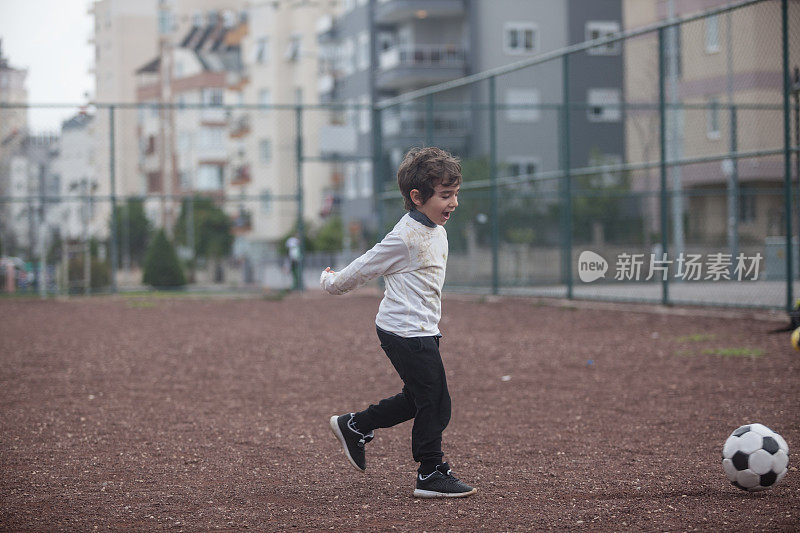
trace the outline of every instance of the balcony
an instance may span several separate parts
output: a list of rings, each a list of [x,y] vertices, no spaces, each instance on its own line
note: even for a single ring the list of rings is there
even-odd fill
[[[243,208],[240,208],[238,214],[232,217],[232,233],[237,236],[245,234],[251,231],[252,227],[252,217],[251,213]]]
[[[250,123],[250,119],[249,115],[244,114],[237,117],[232,121],[229,136],[232,138],[240,138],[244,137],[250,133],[251,129]]]
[[[319,76],[318,81],[318,93],[320,98],[323,103],[332,101],[334,96],[333,95],[336,84],[334,75],[330,74],[324,74]]]
[[[386,113],[383,122],[383,133],[386,144],[392,146],[406,146],[425,141],[427,134],[426,121],[427,113],[420,110],[402,110]],[[454,110],[456,111],[440,111],[433,114],[432,136],[435,143],[450,147],[460,147],[465,145],[469,129],[469,111]]]
[[[376,22],[380,24],[394,24],[415,18],[419,19],[430,18],[461,17],[465,16],[465,9],[463,0],[379,0],[375,11]]]
[[[464,49],[449,45],[411,45],[394,47],[381,52],[379,59],[379,68],[376,81],[378,88],[385,90],[410,90],[448,81],[462,77],[466,74],[466,53]]]
[[[231,185],[244,185],[250,183],[251,179],[251,172],[249,164],[243,164],[236,168],[233,176],[231,181]]]
[[[201,109],[200,118],[201,122],[206,125],[221,125],[226,123],[227,117],[225,108],[215,107],[204,107]]]
[[[329,43],[337,38],[336,25],[334,19],[331,15],[322,15],[317,21],[316,27],[317,41],[321,44]]]

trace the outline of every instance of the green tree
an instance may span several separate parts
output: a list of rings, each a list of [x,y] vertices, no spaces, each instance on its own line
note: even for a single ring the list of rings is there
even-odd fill
[[[595,232],[599,228],[604,240],[615,242],[641,242],[641,218],[630,195],[630,176],[628,172],[599,172],[592,174],[573,177],[573,188],[572,219],[573,237],[576,243],[590,242]],[[593,165],[610,165],[614,162],[602,157],[598,149],[592,149],[590,156]]]
[[[163,229],[158,231],[146,254],[144,269],[143,282],[155,288],[176,288],[186,284],[186,280],[173,245],[169,242]]]
[[[209,259],[218,259],[226,256],[230,253],[234,240],[232,232],[232,223],[230,217],[214,203],[213,199],[195,195],[193,209],[195,252],[196,256]],[[191,247],[187,232],[191,199],[187,199],[182,202],[181,210],[175,229],[176,242]]]
[[[337,216],[332,216],[320,227],[313,232],[311,238],[311,248],[314,251],[329,252],[337,252],[343,249],[343,224],[341,218]]]
[[[129,198],[125,204],[117,208],[115,216],[116,220],[118,251],[118,260],[122,262],[123,247],[127,241],[129,247],[131,262],[137,265],[141,265],[144,259],[152,232],[152,226],[144,211],[144,200],[140,198]]]

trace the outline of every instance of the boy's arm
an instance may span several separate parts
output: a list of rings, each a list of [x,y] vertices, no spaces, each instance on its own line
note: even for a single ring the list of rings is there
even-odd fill
[[[408,264],[409,260],[408,248],[404,241],[395,233],[389,233],[383,240],[339,272],[323,271],[320,280],[321,287],[328,292],[335,295],[343,294],[356,288],[379,276],[393,273],[398,271]]]

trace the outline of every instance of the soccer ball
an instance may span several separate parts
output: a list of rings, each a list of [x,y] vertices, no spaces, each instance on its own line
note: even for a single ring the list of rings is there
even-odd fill
[[[752,492],[765,490],[771,488],[781,481],[787,472],[789,457],[788,445],[781,436],[762,424],[756,423],[739,427],[729,436],[724,445],[722,455],[722,463],[724,471],[732,484],[741,489]]]
[[[799,350],[800,352],[800,327],[798,327],[792,332],[791,337],[791,343],[795,350]]]

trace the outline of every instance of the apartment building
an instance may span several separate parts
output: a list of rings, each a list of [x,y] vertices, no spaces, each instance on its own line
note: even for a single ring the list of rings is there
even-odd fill
[[[157,8],[159,0],[144,0],[132,2],[125,0],[97,0],[89,7],[89,12],[94,18],[94,30],[90,40],[96,50],[93,71],[95,78],[95,93],[92,101],[104,104],[132,104],[136,102],[136,69],[155,55],[158,48],[157,33]],[[139,177],[138,162],[137,113],[135,109],[120,107],[114,111],[114,161],[116,192],[120,197],[143,194],[145,190]],[[95,147],[93,164],[94,187],[98,194],[106,197],[111,194],[110,181],[110,120],[108,108],[101,107],[89,126]],[[111,211],[110,202],[97,204],[92,223],[100,232],[96,237],[105,238],[108,233],[108,221]]]
[[[424,2],[401,0],[345,0],[341,12],[333,19],[320,21],[318,40],[327,50],[319,87],[323,101],[368,105],[375,101],[511,63],[621,30],[621,2],[617,0],[566,0],[560,3],[544,0],[439,0]],[[433,103],[433,123],[426,128],[426,102],[385,110],[382,119],[382,141],[390,167],[386,178],[391,180],[405,150],[431,142],[446,148],[465,159],[489,158],[488,114],[469,108],[468,103],[488,103],[487,83],[437,93]],[[624,131],[618,104],[622,99],[622,57],[618,46],[573,56],[568,71],[570,101],[589,101],[593,106],[571,113],[571,167],[585,167],[597,159],[621,161],[624,149]],[[559,169],[559,117],[554,110],[509,107],[498,112],[498,163],[503,174],[534,176],[538,171]],[[370,162],[372,134],[368,109],[346,112],[342,121],[357,133],[356,149],[346,156],[362,159],[343,163],[343,211],[354,242],[374,228],[373,170]],[[512,105],[558,104],[564,100],[562,64],[552,62],[497,79],[497,103]]]
[[[780,28],[780,2],[764,2],[679,26],[673,44],[666,38],[667,78],[667,100],[687,107],[676,112],[667,126],[667,144],[671,157],[685,159],[721,156],[730,152],[746,152],[783,148],[782,112],[783,92],[782,52],[779,32],[763,33],[762,28]],[[670,206],[670,215],[673,220],[679,212],[685,223],[681,233],[687,247],[711,244],[762,248],[766,237],[785,234],[783,155],[734,159],[724,158],[670,169],[668,188],[680,187],[685,192],[680,206]],[[629,103],[658,102],[656,36],[652,35],[627,45],[625,58],[626,88]],[[686,16],[726,5],[723,0],[624,0],[626,30],[639,27],[673,16]],[[658,117],[655,111],[637,111],[626,118],[626,156],[631,163],[658,159]],[[637,174],[634,186],[640,190],[658,191],[658,169]],[[790,57],[800,55],[800,42],[791,38]],[[658,203],[653,200],[650,208],[657,213]],[[658,231],[656,216],[650,231]]]
[[[11,193],[12,155],[16,154],[27,134],[27,108],[0,108],[0,196],[6,196]],[[26,104],[28,99],[25,84],[28,70],[12,67],[9,58],[5,56],[2,47],[2,40],[0,40],[0,102],[10,104]],[[15,248],[16,236],[13,231],[11,211],[13,207],[8,203],[1,203],[0,208],[0,238],[6,252]]]
[[[57,214],[60,210],[58,205],[47,201],[48,197],[57,197],[60,192],[60,178],[54,165],[59,149],[59,138],[57,134],[44,133],[35,135],[25,134],[12,152],[7,154],[9,167],[9,186],[5,194],[10,201],[5,215],[4,224],[7,233],[13,239],[3,244],[7,252],[34,260],[49,245],[51,236],[58,223]]]
[[[284,106],[303,105],[300,118],[303,132],[303,155],[313,161],[304,162],[302,167],[304,220],[315,226],[322,221],[325,201],[332,196],[331,176],[326,164],[319,161],[319,131],[328,116],[326,112],[312,107],[320,102],[316,90],[320,52],[316,39],[317,20],[334,9],[336,1],[310,2],[296,1],[255,3],[248,10],[248,31],[242,42],[242,55],[247,75],[241,98],[246,103],[267,106],[282,104],[281,109],[251,108],[238,112],[233,118],[231,132],[233,171],[232,179],[226,183],[226,192],[231,196],[241,195],[261,198],[256,202],[240,202],[237,207],[239,224],[235,228],[238,238],[237,252],[255,259],[275,248],[275,244],[297,224],[297,201],[274,199],[294,196],[298,189],[297,160],[297,110]]]
[[[226,103],[226,93],[240,92],[243,81],[240,42],[247,26],[243,14],[230,10],[195,14],[189,27],[174,44],[163,44],[161,53],[137,70],[137,100],[140,104],[138,122],[141,176],[145,178],[146,192],[149,196],[145,205],[148,216],[159,226],[172,230],[180,209],[180,200],[176,195],[200,193],[222,195],[229,164],[228,114],[222,106]]]
[[[56,173],[59,177],[59,181],[57,195],[64,197],[84,196],[82,200],[68,200],[56,204],[50,219],[59,229],[60,237],[68,241],[81,239],[106,232],[105,228],[98,227],[98,225],[108,225],[108,221],[93,216],[99,202],[91,198],[96,192],[98,182],[93,164],[96,147],[93,141],[93,131],[91,127],[94,116],[85,112],[80,112],[62,123],[60,135],[60,150],[53,164]]]

